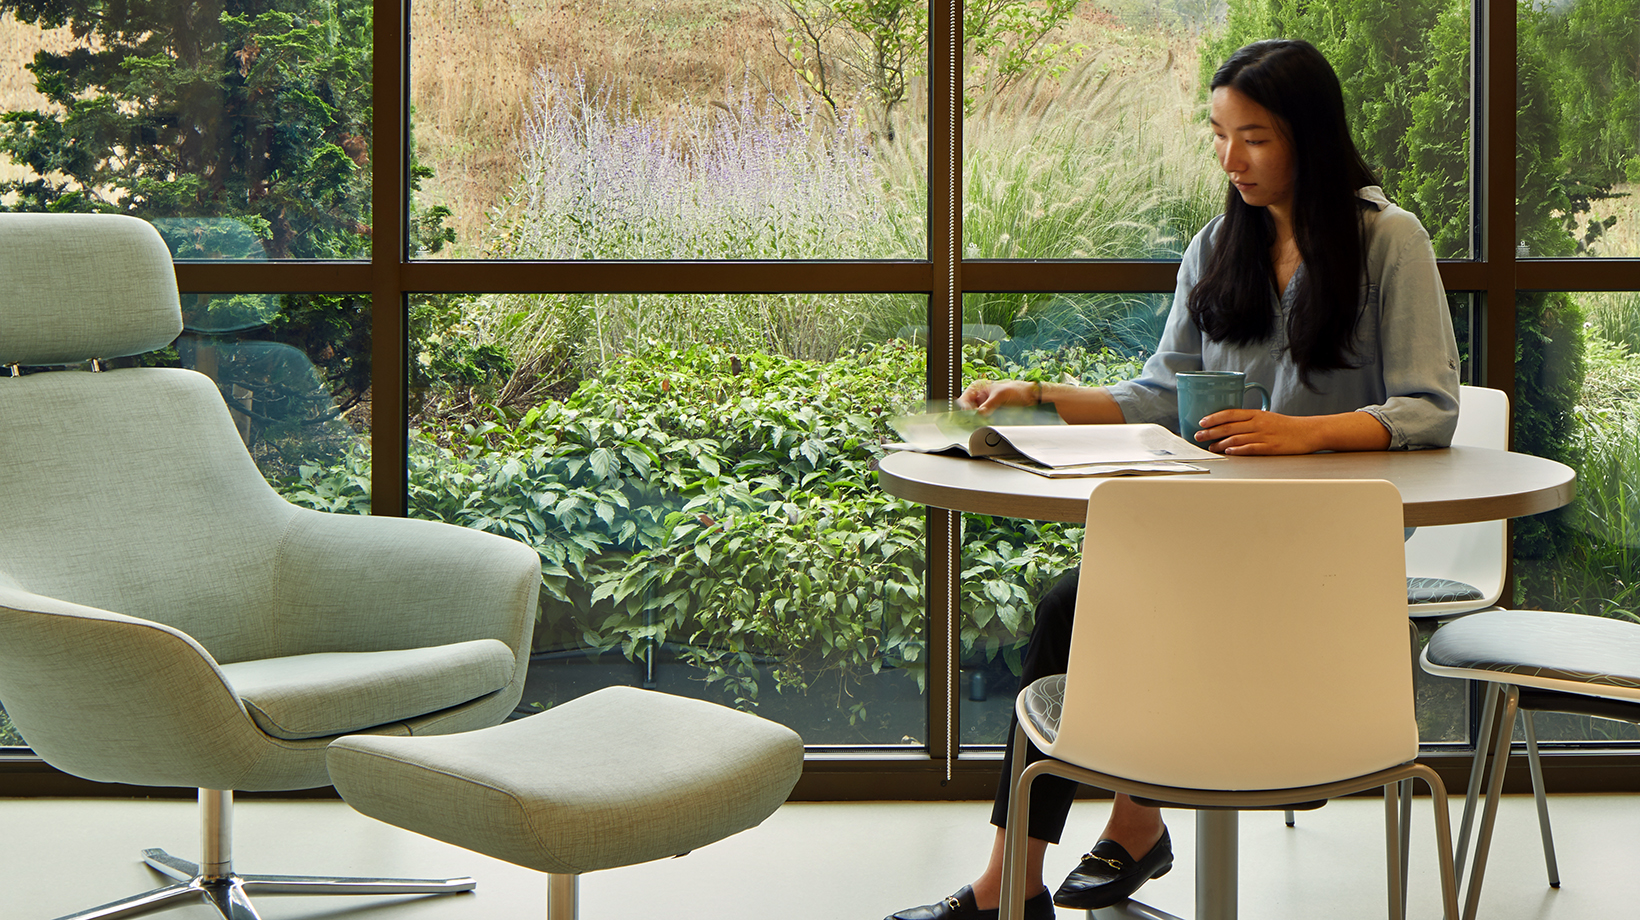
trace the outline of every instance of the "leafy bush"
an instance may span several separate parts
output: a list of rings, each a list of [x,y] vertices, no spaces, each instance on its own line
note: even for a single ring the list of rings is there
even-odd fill
[[[17,732],[10,719],[2,707],[0,710],[0,748],[25,746],[25,742]]]
[[[541,556],[544,590],[535,647],[615,651],[634,659],[663,644],[691,662],[729,698],[751,706],[766,689],[804,691],[823,679],[850,686],[888,667],[923,677],[923,509],[882,493],[871,469],[893,436],[886,419],[919,405],[925,372],[925,352],[903,341],[892,341],[823,363],[762,355],[741,356],[709,346],[663,347],[617,357],[563,402],[547,402],[518,417],[493,409],[487,422],[416,431],[410,456],[410,513],[505,535],[532,545]],[[963,653],[1017,663],[1035,593],[1077,558],[1080,528],[972,516],[963,584]],[[1134,374],[1138,365],[1109,352],[1072,349],[1007,357],[993,349],[969,348],[967,374],[1071,375],[1093,384]],[[338,465],[305,467],[281,488],[290,500],[325,510],[349,510],[368,501],[368,462],[358,453]],[[854,703],[850,718],[865,716],[865,703]]]

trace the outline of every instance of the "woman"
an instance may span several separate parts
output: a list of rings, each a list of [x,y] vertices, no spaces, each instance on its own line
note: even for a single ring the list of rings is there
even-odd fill
[[[1414,216],[1388,202],[1350,138],[1339,81],[1317,49],[1303,41],[1269,40],[1243,47],[1211,79],[1210,117],[1216,155],[1230,182],[1224,211],[1195,236],[1182,259],[1173,307],[1156,351],[1137,379],[1099,388],[1017,381],[975,381],[958,402],[986,413],[999,407],[1051,403],[1069,423],[1153,422],[1177,429],[1176,373],[1201,369],[1241,371],[1271,393],[1271,410],[1231,409],[1207,415],[1196,438],[1217,453],[1247,455],[1447,447],[1458,419],[1458,358],[1451,323],[1428,236]],[[1033,787],[1026,863],[1026,920],[1051,920],[1056,905],[1078,909],[1108,907],[1172,868],[1171,843],[1159,812],[1118,794],[1101,838],[1052,896],[1041,880],[1044,850],[1059,838],[1077,784],[1057,777],[1041,777]],[[987,920],[998,914],[1012,731],[991,821],[997,828],[989,863],[975,882],[942,901],[893,914],[888,920]],[[1021,683],[1066,670],[1078,574],[1072,571],[1041,599]],[[1112,688],[1116,699],[1143,688]]]

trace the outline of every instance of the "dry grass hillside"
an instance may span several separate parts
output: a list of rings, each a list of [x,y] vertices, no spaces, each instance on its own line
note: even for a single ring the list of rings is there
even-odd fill
[[[773,22],[757,3],[738,0],[670,0],[646,4],[620,0],[530,3],[523,0],[422,0],[411,5],[411,88],[417,156],[436,176],[423,184],[424,202],[449,205],[456,213],[457,254],[471,254],[483,235],[484,216],[517,179],[516,141],[536,74],[544,67],[566,74],[579,70],[591,87],[606,87],[641,111],[660,118],[680,103],[714,98],[728,77],[739,81],[743,74],[764,83],[785,78],[771,42]]]
[[[784,93],[795,84],[777,46],[787,28],[776,0],[670,0],[664,3],[623,0],[549,0],[543,6],[521,0],[419,0],[411,6],[411,83],[416,154],[435,174],[423,184],[421,203],[449,205],[459,239],[450,256],[480,255],[490,209],[500,202],[519,176],[516,145],[536,72],[547,67],[564,76],[580,71],[589,87],[608,89],[646,117],[664,122],[683,108],[698,109],[721,99],[727,81],[748,82]],[[1158,65],[1173,71],[1188,93],[1195,88],[1193,41],[1146,26],[1129,26],[1105,4],[1083,3],[1058,40],[1084,46],[1113,69],[1153,72]]]

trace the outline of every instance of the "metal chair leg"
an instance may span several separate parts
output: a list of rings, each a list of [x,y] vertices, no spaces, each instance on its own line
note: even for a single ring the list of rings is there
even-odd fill
[[[1495,729],[1495,723],[1499,689],[1497,684],[1488,681],[1482,688],[1483,703],[1482,715],[1477,725],[1477,735],[1475,739],[1475,752],[1466,789],[1464,806],[1459,833],[1454,853],[1454,862],[1457,881],[1462,884],[1474,816],[1481,786],[1483,782],[1486,758]]]
[[[1522,711],[1529,764],[1537,810],[1549,884],[1553,888],[1561,887],[1554,847],[1546,797],[1546,789],[1543,777],[1532,712]]]
[[[1405,871],[1402,858],[1405,828],[1400,819],[1401,810],[1398,804],[1404,790],[1402,783],[1392,783],[1384,786],[1386,858],[1388,902],[1388,913],[1390,920],[1405,920]]]
[[[1445,787],[1431,769],[1424,777],[1426,787],[1430,790],[1436,835],[1436,846],[1442,895],[1444,920],[1459,920],[1458,899],[1458,885],[1455,868],[1450,856],[1452,849],[1452,842],[1449,805]]]
[[[1020,780],[1025,768],[1025,753],[1028,743],[1023,727],[1015,724],[1013,739],[1015,755],[1012,760],[1009,781],[1009,804],[1007,824],[1004,833],[1004,861],[1000,889],[999,920],[1016,920],[1023,912],[1025,876],[1024,858],[1030,789],[1029,785],[1022,785]]]
[[[578,874],[548,874],[547,887],[547,920],[578,920]]]
[[[1290,828],[1295,826],[1295,812],[1291,809],[1287,809],[1285,812],[1285,825]]]
[[[1399,851],[1401,889],[1400,893],[1401,913],[1404,918],[1407,905],[1410,864],[1410,845],[1412,810],[1413,782],[1410,778],[1400,782]]]
[[[1491,775],[1488,783],[1485,802],[1476,841],[1474,860],[1462,920],[1475,920],[1491,837],[1495,822],[1507,760],[1510,752],[1510,738],[1518,705],[1519,690],[1514,685],[1504,688],[1502,709],[1493,741],[1494,749],[1492,756]]]

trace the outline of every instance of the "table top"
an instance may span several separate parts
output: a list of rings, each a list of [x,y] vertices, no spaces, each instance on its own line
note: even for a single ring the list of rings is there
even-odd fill
[[[1395,484],[1403,496],[1405,526],[1428,526],[1510,518],[1552,510],[1569,503],[1575,494],[1575,473],[1562,463],[1525,454],[1478,447],[1456,447],[1440,450],[1359,452],[1225,458],[1201,463],[1210,473],[1181,475],[1239,479],[1383,479]],[[879,464],[879,483],[889,494],[925,505],[997,516],[1080,523],[1086,521],[1086,498],[1097,478],[1051,479],[983,460],[900,451],[887,455]]]

